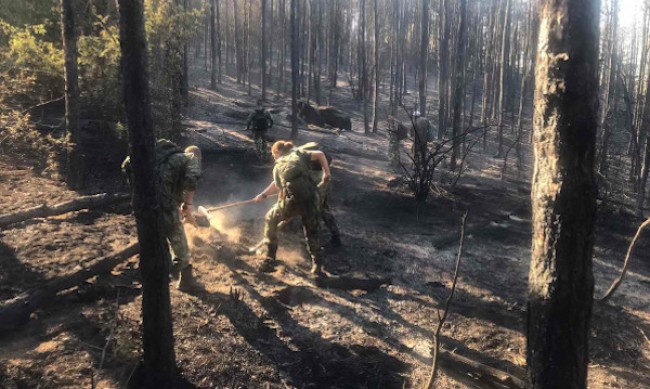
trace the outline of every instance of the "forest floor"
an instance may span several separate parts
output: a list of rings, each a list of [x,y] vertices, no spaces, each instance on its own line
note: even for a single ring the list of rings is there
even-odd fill
[[[291,224],[280,235],[279,265],[273,273],[258,273],[259,260],[244,249],[261,239],[264,215],[272,202],[215,214],[214,229],[187,227],[200,289],[190,294],[171,290],[177,363],[190,388],[420,388],[427,379],[431,360],[432,336],[438,321],[436,310],[443,307],[450,291],[457,252],[461,216],[468,211],[467,233],[457,288],[442,335],[443,349],[520,376],[524,374],[526,305],[531,235],[529,173],[512,170],[502,180],[501,161],[477,150],[468,157],[466,172],[455,186],[441,183],[426,205],[418,208],[406,189],[393,185],[398,174],[388,168],[386,131],[364,136],[362,119],[346,85],[341,85],[331,102],[353,116],[353,132],[323,130],[301,131],[298,143],[315,141],[333,155],[331,204],[342,231],[343,247],[332,247],[324,233],[326,272],[355,279],[390,279],[385,285],[371,290],[320,288],[309,275],[309,262],[299,225]],[[111,272],[58,295],[55,302],[33,314],[28,325],[0,336],[0,388],[89,388],[93,379],[99,388],[125,388],[140,357],[140,289],[137,259],[132,258]],[[88,265],[92,260],[121,249],[136,239],[134,222],[127,205],[101,210],[84,211],[21,223],[0,231],[0,299],[5,300]],[[271,166],[255,163],[252,141],[244,126],[223,114],[254,102],[259,92],[253,87],[253,97],[228,77],[216,93],[205,88],[206,74],[193,81],[185,142],[199,144],[204,151],[204,174],[194,203],[212,205],[253,197],[270,181]],[[595,303],[592,321],[589,380],[591,388],[650,388],[650,243],[642,238],[623,286],[607,304]],[[0,205],[5,212],[77,197],[60,183],[33,174],[27,161],[13,159],[9,154],[0,156]],[[600,205],[594,265],[597,298],[617,275],[638,222],[626,208]],[[287,99],[275,100],[274,90],[270,94],[277,125],[271,134],[274,139],[288,139]],[[470,376],[460,377],[443,368],[436,388],[484,387]]]

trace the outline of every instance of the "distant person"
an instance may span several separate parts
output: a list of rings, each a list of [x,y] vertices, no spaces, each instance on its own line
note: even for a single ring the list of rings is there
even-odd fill
[[[252,130],[257,154],[260,161],[264,162],[268,161],[268,150],[267,141],[268,137],[267,133],[274,123],[271,115],[263,106],[263,101],[259,99],[255,110],[250,114],[247,120],[247,126],[246,130]]]
[[[301,217],[308,249],[312,260],[311,273],[319,277],[325,276],[322,270],[323,261],[320,243],[320,202],[319,189],[329,182],[331,176],[328,163],[325,154],[321,151],[309,151],[296,148],[292,142],[284,141],[274,142],[271,152],[275,162],[273,173],[273,180],[260,194],[255,197],[255,201],[259,203],[271,195],[279,191],[278,202],[266,213],[263,246],[263,261],[260,271],[271,271],[275,264],[278,245],[278,225],[282,222],[297,216]],[[323,171],[321,181],[317,184],[313,179],[311,166],[312,162],[317,162]]]
[[[390,165],[393,168],[401,168],[401,142],[408,137],[408,129],[391,114],[388,118],[388,131],[389,135],[388,154]]]
[[[184,150],[169,140],[161,139],[156,142],[156,177],[162,214],[164,233],[173,253],[171,268],[173,276],[178,276],[177,289],[182,290],[190,290],[195,286],[195,282],[190,261],[190,252],[183,224],[181,220],[181,214],[186,221],[193,222],[194,218],[193,198],[201,173],[201,150],[196,146],[189,146]],[[131,181],[130,156],[122,164],[122,169]]]
[[[413,114],[413,127],[411,133],[413,140],[413,147],[412,152],[414,160],[418,163],[423,162],[421,158],[426,158],[427,154],[427,142],[429,141],[430,131],[430,124],[427,118],[421,117],[420,112],[416,110]]]

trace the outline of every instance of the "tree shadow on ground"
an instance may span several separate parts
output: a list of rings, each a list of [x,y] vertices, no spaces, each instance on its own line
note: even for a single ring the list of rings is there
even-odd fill
[[[266,325],[263,318],[259,316],[242,300],[233,301],[223,294],[198,291],[195,295],[207,302],[220,305],[222,311],[245,340],[268,358],[281,371],[289,377],[290,384],[299,387],[312,387],[321,388],[344,387],[355,388],[402,387],[406,379],[400,375],[407,370],[407,365],[403,362],[375,347],[358,344],[347,347],[325,339],[300,323],[288,313],[288,308],[272,297],[264,297],[243,277],[237,271],[237,267],[250,272],[255,271],[244,263],[219,258],[233,274],[235,282],[246,291],[248,295],[259,303],[267,313],[268,318],[280,324],[282,339],[276,331]],[[260,276],[270,281],[271,276]]]

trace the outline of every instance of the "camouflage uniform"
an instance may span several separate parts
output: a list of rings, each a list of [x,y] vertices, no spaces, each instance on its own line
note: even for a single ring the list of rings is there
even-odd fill
[[[412,148],[413,158],[417,161],[421,161],[422,158],[427,156],[427,147],[429,127],[429,121],[425,118],[419,117],[414,120],[416,126],[412,129],[413,143],[413,150]]]
[[[333,240],[340,238],[340,232],[336,220],[333,214],[328,201],[330,189],[330,182],[327,182],[322,185],[319,188],[320,205],[321,217],[325,225],[330,232]],[[322,170],[312,170],[312,180],[316,183],[322,182],[323,172]]]
[[[156,168],[162,221],[164,233],[173,252],[173,266],[180,270],[189,266],[190,253],[183,225],[181,219],[179,206],[183,203],[183,191],[195,191],[201,172],[200,161],[190,153],[186,153],[173,143],[163,138],[156,143]],[[128,156],[122,164],[122,169],[130,179],[130,159]]]
[[[183,225],[180,219],[179,207],[183,202],[183,192],[188,191],[195,191],[201,174],[201,162],[190,153],[168,151],[169,155],[159,152],[162,140],[157,142],[157,159],[161,205],[164,231],[174,255],[174,264],[179,270],[189,266],[190,253]]]
[[[278,244],[277,232],[279,223],[297,216],[301,217],[308,248],[314,265],[322,266],[322,250],[320,244],[320,198],[316,184],[311,176],[310,161],[310,153],[295,150],[281,157],[276,160],[273,172],[273,179],[279,191],[278,202],[267,212],[264,234],[264,239],[266,247],[266,260],[275,260]]]
[[[254,112],[250,114],[247,120],[247,129],[252,129],[255,147],[258,157],[261,161],[267,161],[269,158],[269,152],[267,144],[267,130],[273,126],[273,119],[268,111],[260,108],[255,110]]]
[[[402,140],[399,135],[399,127],[404,125],[396,120],[388,122],[388,159],[392,168],[399,168],[401,165],[400,159],[401,155],[402,144]]]

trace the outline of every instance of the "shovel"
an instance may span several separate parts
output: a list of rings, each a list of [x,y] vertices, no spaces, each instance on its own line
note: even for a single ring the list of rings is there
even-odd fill
[[[213,207],[207,208],[200,205],[197,209],[197,213],[196,217],[197,223],[201,226],[210,226],[210,222],[211,217],[210,213],[220,210],[242,206],[254,203],[256,199],[252,199],[235,202]],[[268,197],[274,197],[273,195]]]

